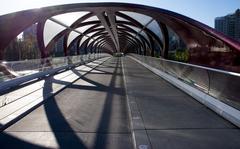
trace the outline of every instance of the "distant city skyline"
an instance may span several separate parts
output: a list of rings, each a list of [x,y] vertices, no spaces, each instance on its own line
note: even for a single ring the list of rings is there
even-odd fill
[[[72,3],[105,2],[115,2],[134,3],[151,6],[165,9],[176,12],[194,19],[212,27],[214,27],[214,22],[215,18],[220,16],[224,16],[228,14],[233,13],[239,8],[240,8],[240,0],[210,0],[212,1],[206,0],[197,1],[195,0],[180,0],[182,1],[176,0],[147,0],[149,1],[144,0],[140,0],[136,1],[132,0],[117,0],[119,1],[101,0],[50,0],[52,1],[46,0],[26,0],[22,1],[16,0],[7,0],[9,1],[5,1],[1,4],[0,15],[2,15],[13,12],[29,9],[34,8],[38,8],[55,5],[68,4]]]
[[[240,9],[238,9],[234,12],[236,13],[229,14],[225,16],[221,16],[216,18],[215,21],[215,29],[235,39],[239,41],[240,41]]]

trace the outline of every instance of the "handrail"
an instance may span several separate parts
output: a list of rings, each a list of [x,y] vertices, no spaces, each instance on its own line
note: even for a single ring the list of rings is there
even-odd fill
[[[238,73],[233,72],[229,72],[222,70],[200,66],[192,64],[188,64],[160,58],[156,58],[148,56],[144,56],[136,54],[128,54],[131,56],[147,64],[168,74],[193,87],[198,89],[211,96],[239,110],[240,110],[240,90],[239,92],[240,86],[240,74]]]
[[[103,53],[101,54],[93,54],[89,56],[90,55],[85,55],[86,59],[82,60],[82,55],[81,57],[70,64],[68,64],[68,62],[57,64],[56,64],[52,66],[38,65],[41,66],[35,69],[34,70],[38,70],[38,72],[33,74],[27,74],[23,76],[11,79],[0,83],[0,95],[3,94],[8,90],[12,88],[16,87],[20,85],[33,80],[42,78],[46,76],[56,74],[56,73],[65,69],[71,68],[80,64],[85,63],[90,61],[108,56],[108,54]],[[34,69],[29,68],[31,69],[24,69],[27,70],[32,70]],[[74,57],[70,57],[71,60],[73,58],[77,56],[75,56]],[[69,60],[69,57],[62,57],[64,58],[68,58]],[[32,61],[33,60],[29,61],[32,62]]]
[[[173,63],[185,65],[199,68],[204,69],[205,69],[221,73],[225,73],[226,74],[240,77],[240,73],[228,71],[218,69],[214,68],[206,67],[207,66],[202,66],[194,64],[187,63],[176,61],[166,59],[162,58],[152,57],[150,58],[156,59],[160,59],[160,60]],[[146,56],[142,55],[140,55],[144,57]],[[130,54],[128,55],[132,55],[134,54]],[[146,57],[148,57],[147,55]]]

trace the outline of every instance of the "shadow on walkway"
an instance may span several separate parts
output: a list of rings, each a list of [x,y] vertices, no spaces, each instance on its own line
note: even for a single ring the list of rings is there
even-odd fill
[[[46,114],[47,119],[52,132],[58,144],[59,148],[76,148],[83,149],[87,148],[86,144],[81,139],[79,135],[73,129],[66,118],[63,114],[61,109],[58,105],[57,100],[53,94],[53,83],[60,84],[68,85],[66,88],[72,88],[81,90],[92,91],[98,91],[107,93],[105,98],[102,110],[103,109],[99,119],[98,126],[94,139],[91,146],[94,148],[106,148],[107,143],[109,135],[108,134],[111,121],[112,110],[113,106],[113,96],[116,95],[125,96],[124,89],[116,87],[116,76],[121,75],[120,64],[120,58],[115,62],[110,64],[112,69],[114,68],[113,72],[103,72],[112,75],[109,84],[102,84],[86,77],[87,74],[83,75],[78,72],[82,70],[73,69],[72,71],[77,75],[83,80],[95,86],[86,86],[82,85],[70,84],[67,82],[55,79],[51,76],[45,79],[44,85],[43,92],[44,99],[49,99],[44,101],[42,105]],[[29,142],[26,142],[20,139],[10,135],[4,132],[0,133],[0,148],[44,148],[41,146],[35,145]],[[122,112],[121,110],[125,108],[122,103],[120,112]],[[96,71],[104,71],[97,68],[93,69],[94,70],[99,69]],[[103,68],[107,66],[106,64]]]

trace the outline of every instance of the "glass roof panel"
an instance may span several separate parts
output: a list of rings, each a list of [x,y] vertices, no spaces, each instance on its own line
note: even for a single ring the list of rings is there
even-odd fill
[[[149,29],[159,37],[159,39],[161,39],[162,41],[163,37],[160,27],[159,26],[159,25],[156,20],[152,21],[147,27]]]
[[[102,35],[98,35],[93,38],[96,39]]]
[[[126,32],[133,36],[134,38],[136,34],[135,34],[131,32],[126,31],[122,32],[124,31],[120,31],[120,33],[125,34],[125,32]]]
[[[167,25],[167,29],[169,34],[169,49],[170,51],[175,50],[179,48],[183,49],[181,48],[185,47],[185,44],[174,30],[168,26]]]
[[[83,33],[87,30],[95,25],[96,24],[90,24],[92,25],[87,25],[77,28],[76,30],[82,33]]]
[[[99,39],[98,42],[94,42],[93,47],[100,41]]]
[[[96,42],[95,41],[94,46],[98,43],[99,44],[99,41],[101,43],[107,39],[104,38],[102,38],[98,40],[98,42]]]
[[[137,32],[137,33],[143,35],[141,36],[145,37],[146,40],[149,41],[149,39],[146,33],[142,30],[141,29],[131,25],[125,25],[131,28]]]
[[[96,40],[93,45],[94,46],[98,43],[100,43],[98,42],[102,40],[102,38],[99,38],[101,39]]]
[[[82,23],[92,21],[98,21],[99,20],[97,16],[93,16],[83,21]]]
[[[152,17],[142,14],[134,12],[126,11],[119,11],[122,13],[129,16],[137,21],[143,25],[145,25],[152,20]]]
[[[79,46],[81,46],[84,41],[88,39],[88,37],[87,36],[83,36],[80,42]]]
[[[70,33],[68,37],[67,44],[67,46],[69,46],[72,41],[77,37],[80,35],[80,34],[74,31],[70,32]]]
[[[123,18],[119,16],[116,16],[116,20],[119,21],[125,21],[130,22],[128,20]]]
[[[117,28],[120,29],[125,29],[125,27],[121,26],[118,25]]]
[[[88,46],[95,40],[91,39],[90,38],[90,42],[89,40],[87,47]]]
[[[144,31],[141,31],[140,33],[143,37],[149,41],[149,39],[147,35]]]
[[[50,20],[47,20],[44,26],[43,36],[44,44],[46,47],[52,39],[59,33],[65,29],[66,29],[65,27],[54,22]]]
[[[139,36],[135,37],[140,41],[142,41]]]
[[[96,33],[100,31],[95,31],[90,33],[86,34],[89,36],[91,36]]]
[[[128,32],[127,30],[127,33],[131,34],[134,38],[136,34],[135,34],[131,32]]]
[[[130,37],[128,38],[134,38],[132,37],[139,39],[137,40],[142,41],[139,36],[135,36],[137,35],[133,33],[128,31],[124,31],[126,32],[133,36],[133,37],[128,36]],[[146,39],[148,40],[148,36]],[[147,35],[144,33],[142,33],[146,35],[145,36]],[[123,32],[122,31],[122,33],[123,33]]]
[[[96,29],[100,28],[104,28],[105,27],[101,25],[101,26],[94,28]]]
[[[124,25],[128,27],[129,27],[135,31],[138,32],[142,31],[141,30],[140,28],[130,25]]]
[[[68,26],[70,26],[76,21],[83,16],[89,13],[88,11],[83,11],[79,12],[75,12],[67,13],[58,15],[51,17],[62,23]]]

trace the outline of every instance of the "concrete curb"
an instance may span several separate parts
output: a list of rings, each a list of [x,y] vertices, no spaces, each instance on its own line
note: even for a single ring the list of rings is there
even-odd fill
[[[133,142],[134,148],[137,149],[151,149],[152,147],[145,128],[142,117],[141,116],[140,111],[137,104],[136,99],[132,94],[130,90],[127,87],[126,81],[127,82],[125,75],[124,65],[121,57],[122,70],[123,72],[123,77],[126,94],[127,101],[127,105],[130,122],[131,131]]]

